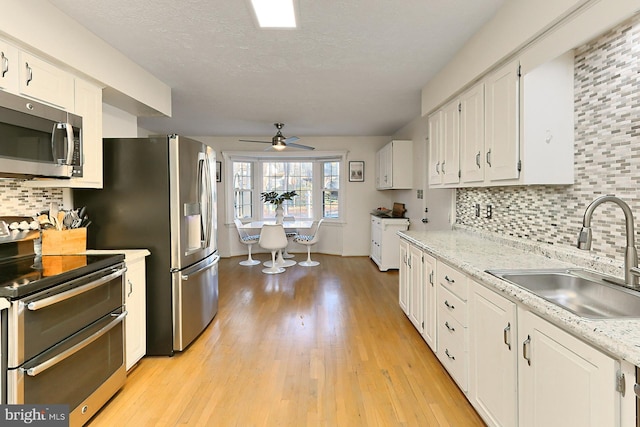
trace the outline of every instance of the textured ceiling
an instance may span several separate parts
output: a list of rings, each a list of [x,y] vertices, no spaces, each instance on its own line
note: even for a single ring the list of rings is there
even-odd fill
[[[420,115],[421,89],[486,21],[492,17],[504,0],[375,0],[323,1],[298,0],[299,28],[294,30],[261,30],[257,28],[247,0],[49,0],[56,6],[171,87],[173,118],[140,118],[139,125],[157,133],[177,133],[195,136],[268,135],[275,133],[274,121],[285,122],[285,136],[390,135]]]

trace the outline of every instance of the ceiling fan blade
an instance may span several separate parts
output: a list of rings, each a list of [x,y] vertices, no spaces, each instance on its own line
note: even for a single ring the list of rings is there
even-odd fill
[[[243,142],[250,142],[261,143],[265,143],[272,144],[272,142],[270,141],[266,141],[250,140],[245,140],[241,139],[238,141]]]
[[[291,143],[287,142],[287,147],[298,148],[299,148],[307,150],[313,150],[316,148],[308,146],[299,144]]]
[[[299,140],[300,138],[296,136],[292,136],[285,139],[285,143],[288,144],[293,143]]]

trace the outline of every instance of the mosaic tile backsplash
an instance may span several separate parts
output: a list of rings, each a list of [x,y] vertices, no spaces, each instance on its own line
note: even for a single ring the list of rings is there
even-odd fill
[[[41,211],[47,210],[50,202],[55,201],[62,207],[63,193],[63,189],[39,188],[31,188],[23,186],[21,180],[7,179],[0,179],[0,216],[32,216]]]
[[[458,189],[456,196],[456,223],[479,229],[551,244],[575,246],[586,206],[599,195],[614,194],[628,203],[637,220],[640,213],[640,13],[631,19],[575,51],[575,74],[574,78],[575,100],[575,185],[566,186],[499,187]],[[618,260],[624,258],[625,237],[624,214],[618,206],[607,202],[596,209],[592,221],[594,252]],[[485,218],[487,204],[492,205],[492,219]],[[481,218],[475,216],[475,203],[481,204]]]

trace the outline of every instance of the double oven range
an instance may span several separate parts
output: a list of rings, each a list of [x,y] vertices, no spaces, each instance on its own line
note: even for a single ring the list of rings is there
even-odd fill
[[[83,425],[123,386],[126,375],[124,353],[124,274],[126,270],[123,255],[60,255],[36,256],[33,252],[33,242],[28,239],[18,239],[14,236],[3,236],[0,230],[0,318],[1,402],[9,404],[68,404],[70,425]]]

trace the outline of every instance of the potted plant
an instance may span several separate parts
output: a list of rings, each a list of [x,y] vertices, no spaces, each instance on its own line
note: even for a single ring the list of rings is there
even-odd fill
[[[264,192],[260,193],[261,200],[265,203],[269,203],[275,205],[276,217],[276,223],[281,224],[283,221],[284,216],[284,212],[282,207],[282,203],[286,200],[291,200],[298,194],[294,191],[280,193],[274,191]]]

